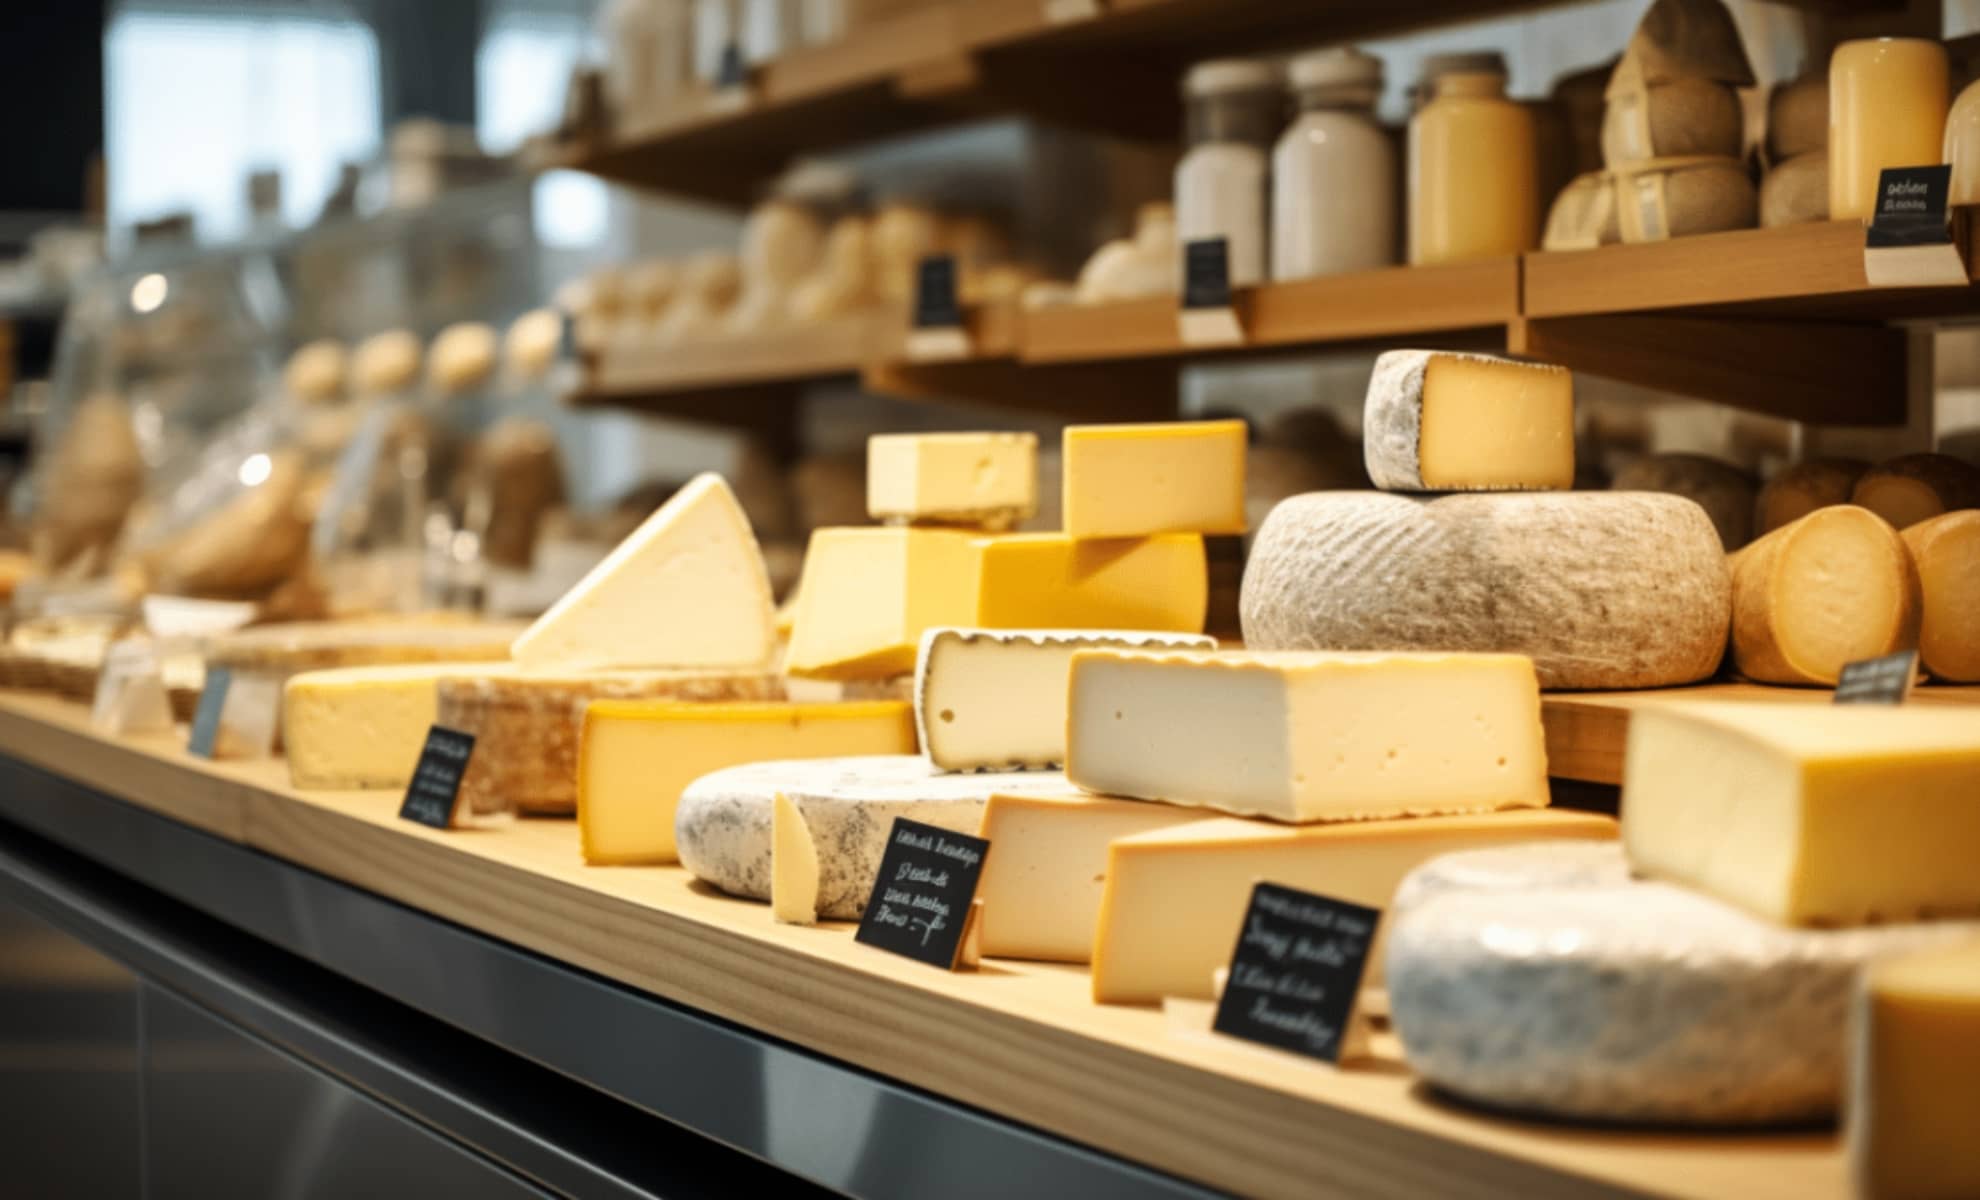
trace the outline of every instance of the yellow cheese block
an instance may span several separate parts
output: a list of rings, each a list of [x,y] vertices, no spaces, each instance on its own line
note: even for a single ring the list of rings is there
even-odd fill
[[[877,435],[868,439],[867,510],[874,519],[946,523],[1006,529],[1033,515],[1037,507],[1037,436],[1031,433],[976,432]]]
[[[1519,362],[1487,355],[1402,349],[1381,354],[1372,372],[1364,406],[1364,441],[1367,470],[1376,487],[1391,491],[1545,490],[1571,488],[1574,476],[1574,406],[1572,373],[1557,366]]]
[[[753,762],[914,753],[915,739],[911,706],[901,700],[848,703],[699,703],[600,701],[586,707],[577,765],[577,809],[583,855],[590,864],[664,863],[677,861],[674,816],[681,792],[697,778],[721,769]]]
[[[815,925],[817,918],[817,901],[820,870],[818,852],[802,812],[788,796],[780,792],[774,795],[772,811],[772,862],[771,903],[774,920],[788,924]]]
[[[1624,845],[1637,872],[1693,886],[1777,922],[1795,925],[1848,925],[1980,912],[1980,871],[1974,870],[1974,848],[1980,845],[1980,715],[1957,707],[1674,703],[1643,706],[1630,718],[1622,799]]]
[[[1980,1073],[1980,941],[1880,962],[1867,969],[1855,1008],[1846,1140],[1857,1195],[1865,1200],[1963,1200],[1980,1195]]]
[[[1243,420],[1075,426],[1064,429],[1062,448],[1063,519],[1065,532],[1076,538],[1127,538],[1166,533],[1242,534],[1245,530],[1244,496],[1247,426]]]
[[[977,582],[974,612],[952,624],[999,628],[1106,629],[1201,633],[1208,604],[1208,569],[1202,537],[1192,533],[1174,533],[1127,540],[1083,541],[1065,533],[1029,533],[980,538],[975,544]]]
[[[293,787],[304,788],[403,789],[409,782],[429,728],[437,718],[437,680],[448,675],[494,676],[514,672],[510,663],[415,663],[308,671],[289,677],[284,689],[283,739]]]
[[[1901,535],[1910,552],[1920,580],[1922,607],[1919,646],[1924,668],[1935,677],[1949,682],[1980,683],[1980,510],[1960,510],[1929,519],[1904,529]]]
[[[1438,855],[1482,847],[1557,838],[1602,839],[1615,837],[1616,823],[1606,816],[1548,809],[1292,827],[1230,817],[1196,822],[1115,840],[1111,845],[1094,947],[1092,974],[1094,998],[1102,1003],[1152,1003],[1168,996],[1210,999],[1213,969],[1229,963],[1254,883],[1264,880],[1371,907],[1387,908],[1398,885],[1416,867]],[[1365,984],[1381,982],[1382,946],[1371,950]]]
[[[1729,558],[1733,581],[1732,646],[1735,665],[1746,677],[1764,683],[1834,685],[1845,664],[1916,646],[1920,619],[1920,589],[1916,570],[1898,532],[1872,512],[1849,504],[1820,509],[1753,542]]]

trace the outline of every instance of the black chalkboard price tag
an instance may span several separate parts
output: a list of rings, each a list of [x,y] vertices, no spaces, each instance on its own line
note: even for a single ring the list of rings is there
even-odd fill
[[[1379,910],[1261,881],[1255,885],[1213,1023],[1217,1032],[1336,1063],[1354,1042],[1354,1009],[1381,914]]]
[[[740,44],[732,39],[722,47],[718,61],[715,84],[720,89],[742,88],[748,81],[747,64]]]
[[[429,730],[399,813],[400,818],[446,830],[452,824],[459,789],[475,744],[473,735],[433,724]]]
[[[1190,309],[1219,309],[1232,307],[1227,240],[1221,237],[1189,241],[1184,247],[1183,307]]]
[[[917,268],[914,326],[919,329],[959,327],[964,323],[958,297],[957,264],[954,255],[930,255],[922,258]]]
[[[990,848],[989,841],[898,817],[893,823],[873,890],[855,940],[944,969],[955,969],[983,862]]]
[[[231,671],[225,667],[209,667],[205,674],[203,688],[194,715],[187,749],[189,754],[210,759],[214,757],[227,695],[232,682]]]
[[[1834,696],[1835,704],[1864,704],[1901,705],[1907,700],[1917,675],[1917,651],[1904,651],[1880,657],[1848,663],[1842,669]]]
[[[1967,286],[1966,262],[1958,249],[1949,201],[1951,165],[1938,164],[1886,169],[1881,172],[1872,215],[1865,237],[1865,265],[1867,281],[1874,286]]]

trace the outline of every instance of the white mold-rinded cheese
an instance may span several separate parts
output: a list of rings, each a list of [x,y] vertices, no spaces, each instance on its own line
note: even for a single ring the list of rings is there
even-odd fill
[[[1433,1085],[1472,1102],[1523,1112],[1582,1119],[1695,1126],[1730,1126],[1819,1120],[1833,1115],[1843,1090],[1850,1000],[1862,965],[1883,957],[1980,937],[1980,922],[1937,922],[1834,931],[1788,930],[1681,887],[1629,879],[1622,851],[1612,844],[1487,849],[1434,860],[1401,886],[1386,923],[1386,979],[1393,1022],[1411,1067]]]
[[[1695,682],[1716,671],[1726,642],[1731,606],[1729,575],[1718,535],[1704,509],[1682,497],[1649,493],[1465,494],[1423,498],[1365,492],[1325,492],[1293,497],[1274,509],[1257,536],[1244,575],[1241,608],[1245,644],[1252,650],[1426,650],[1518,653],[1532,656],[1543,688],[1643,688]]]
[[[783,793],[801,812],[818,857],[817,914],[822,919],[857,919],[863,914],[894,818],[900,817],[970,835],[976,834],[991,793],[1064,794],[1071,790],[1061,772],[955,774],[939,772],[919,755],[888,755],[747,764],[711,773],[692,783],[682,795],[676,815],[676,841],[680,860],[696,877],[730,894],[766,901],[772,897],[772,813],[775,796]]]
[[[1570,488],[1574,475],[1573,377],[1565,368],[1480,354],[1400,349],[1379,355],[1370,378],[1364,406],[1364,440],[1367,472],[1377,487],[1393,491],[1534,490]]]

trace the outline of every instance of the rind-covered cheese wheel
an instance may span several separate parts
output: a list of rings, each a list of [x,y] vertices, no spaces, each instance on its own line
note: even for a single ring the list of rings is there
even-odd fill
[[[1848,503],[1857,481],[1870,470],[1870,463],[1861,460],[1844,458],[1817,458],[1798,463],[1779,472],[1763,487],[1756,505],[1755,525],[1757,534],[1765,534],[1825,506]]]
[[[1758,193],[1744,165],[1738,159],[1719,157],[1648,160],[1617,172],[1617,202],[1620,232],[1625,243],[1641,243],[1756,226],[1758,213]]]
[[[1613,491],[1651,491],[1683,496],[1699,504],[1707,512],[1727,551],[1735,550],[1750,541],[1758,485],[1751,475],[1730,463],[1698,454],[1671,453],[1647,455],[1630,462],[1615,473],[1610,486]]]
[[[1919,575],[1922,605],[1919,645],[1923,666],[1933,677],[1950,682],[1980,683],[1980,510],[1958,510],[1912,525],[1901,533]]]
[[[1851,503],[1870,509],[1899,530],[1947,511],[1980,507],[1980,468],[1945,454],[1919,453],[1894,458],[1878,464],[1858,481],[1851,495]]]
[[[1753,681],[1778,684],[1834,685],[1844,664],[1896,652],[1917,645],[1920,615],[1920,592],[1917,572],[1898,532],[1874,513],[1852,504],[1826,507],[1766,535],[1730,557],[1733,585],[1732,652],[1738,670]]]
[[[1650,159],[1677,156],[1709,156],[1738,157],[1743,149],[1744,117],[1738,94],[1730,85],[1707,79],[1690,77],[1613,92],[1608,98],[1603,119],[1602,146],[1604,165],[1614,170]]]
[[[1244,578],[1241,604],[1244,640],[1249,649],[1431,650],[1523,653],[1532,657],[1544,688],[1645,688],[1694,682],[1712,675],[1720,663],[1730,619],[1730,583],[1719,538],[1703,508],[1681,496],[1597,492],[1462,494],[1425,498],[1365,492],[1325,492],[1295,497],[1276,507],[1257,536]]]
[[[1793,224],[1827,220],[1829,212],[1828,183],[1828,155],[1826,150],[1817,150],[1775,163],[1764,176],[1759,195],[1759,221],[1762,228],[1774,228]]]
[[[1797,79],[1777,86],[1769,97],[1767,120],[1766,145],[1769,157],[1775,163],[1827,148],[1829,112],[1828,78],[1826,70],[1813,70]]]

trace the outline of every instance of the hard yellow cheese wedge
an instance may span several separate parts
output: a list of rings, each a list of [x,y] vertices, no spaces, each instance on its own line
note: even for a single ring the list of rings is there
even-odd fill
[[[1857,1002],[1846,1141],[1858,1195],[1866,1200],[1953,1200],[1980,1195],[1980,1013],[1980,942],[1877,963],[1867,970]]]

